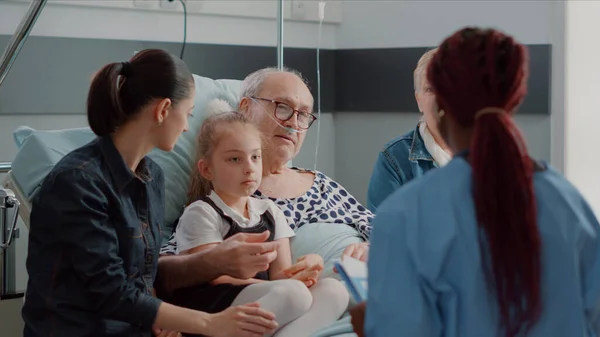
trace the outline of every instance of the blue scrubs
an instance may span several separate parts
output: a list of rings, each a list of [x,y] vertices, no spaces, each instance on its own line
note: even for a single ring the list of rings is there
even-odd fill
[[[390,196],[380,207],[374,221],[369,260],[369,291],[365,330],[366,337],[412,336],[425,337],[435,336],[468,337],[497,336],[499,316],[493,286],[489,292],[482,267],[478,234],[471,188],[471,167],[462,157],[456,157],[446,167],[429,172],[424,177],[410,182]],[[538,215],[538,224],[542,239],[542,292],[543,310],[540,320],[528,336],[542,337],[600,336],[600,251],[599,224],[592,211],[581,195],[559,172],[550,168],[535,174],[534,181]]]

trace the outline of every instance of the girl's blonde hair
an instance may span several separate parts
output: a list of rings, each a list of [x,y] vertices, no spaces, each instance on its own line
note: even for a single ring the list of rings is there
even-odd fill
[[[248,125],[254,128],[260,136],[260,134],[258,130],[250,120],[243,114],[233,110],[229,105],[225,106],[223,101],[210,103],[206,110],[208,116],[203,122],[200,128],[197,141],[195,162],[198,163],[199,160],[210,158],[219,139],[219,132],[216,131],[218,127],[224,125],[231,125],[237,123],[244,125]],[[203,177],[197,169],[193,171],[188,192],[188,198],[186,206],[192,203],[202,196],[208,196],[211,192],[213,188],[212,183]],[[232,110],[223,110],[228,106]]]

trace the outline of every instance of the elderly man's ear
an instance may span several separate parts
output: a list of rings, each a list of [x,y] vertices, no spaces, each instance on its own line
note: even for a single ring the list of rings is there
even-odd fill
[[[239,112],[246,114],[248,114],[250,109],[251,99],[247,97],[243,97],[240,101],[238,109]]]

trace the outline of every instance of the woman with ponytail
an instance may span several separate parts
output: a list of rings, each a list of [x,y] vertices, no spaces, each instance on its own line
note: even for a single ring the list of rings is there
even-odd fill
[[[130,61],[107,64],[96,74],[89,91],[87,103],[88,122],[97,139],[66,155],[47,176],[33,201],[30,225],[27,266],[29,276],[25,303],[22,312],[25,323],[23,337],[59,336],[100,337],[123,337],[176,336],[172,331],[224,337],[259,337],[277,327],[273,315],[261,309],[254,303],[235,307],[213,314],[178,307],[162,301],[154,296],[153,287],[157,273],[164,204],[164,177],[160,167],[146,155],[153,149],[171,151],[182,132],[188,131],[187,119],[194,105],[195,87],[192,75],[182,60],[161,50],[145,50],[135,55]]]
[[[537,162],[528,155],[524,140],[512,117],[527,93],[528,57],[526,47],[499,31],[465,28],[455,33],[443,42],[428,67],[427,76],[436,96],[442,136],[456,155],[448,165],[404,186],[384,202],[375,221],[369,263],[369,297],[366,306],[365,335],[370,337],[389,336],[503,337],[530,336],[543,337],[598,336],[600,328],[600,227],[590,207],[577,190],[559,173],[545,163]],[[360,322],[359,307],[354,313],[354,322]]]

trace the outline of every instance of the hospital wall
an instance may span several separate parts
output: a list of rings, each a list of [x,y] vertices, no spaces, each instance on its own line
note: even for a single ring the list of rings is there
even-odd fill
[[[41,129],[65,128],[86,126],[85,109],[85,98],[92,73],[104,63],[129,59],[134,51],[146,48],[165,48],[178,55],[183,37],[183,13],[158,10],[136,10],[129,8],[117,8],[84,6],[88,1],[67,1],[60,5],[48,3],[0,91],[0,161],[10,161],[16,152],[11,133],[19,124]],[[187,43],[184,59],[195,74],[215,78],[243,79],[250,71],[277,64],[275,45],[277,41],[276,3],[272,1],[256,1],[238,2],[236,6],[223,6],[224,2],[206,1],[204,5],[208,14],[197,14],[190,8],[188,16]],[[314,93],[316,89],[316,52],[318,24],[314,21],[317,9],[307,5],[302,19],[294,19],[288,2],[283,10],[287,19],[283,36],[286,48],[285,61],[286,65],[301,69],[309,80]],[[328,174],[334,175],[332,104],[324,99],[321,119],[322,143],[318,162],[321,169]],[[327,53],[335,47],[335,25],[341,10],[341,3],[328,5],[326,20],[322,27],[321,45],[324,83],[334,83],[327,62],[332,59]],[[5,46],[27,8],[26,2],[0,2],[0,49]],[[314,137],[310,137],[294,164],[309,167],[314,165]],[[323,97],[332,97],[332,84],[323,88]],[[112,5],[118,2],[104,1]]]
[[[339,180],[361,201],[365,201],[368,181],[377,153],[386,142],[414,127],[419,117],[412,90],[412,70],[422,52],[437,44],[452,31],[469,24],[497,27],[506,30],[531,47],[536,57],[535,64],[546,78],[535,77],[529,88],[537,101],[522,108],[517,119],[525,134],[533,155],[550,160],[550,66],[553,31],[551,24],[555,10],[554,1],[502,2],[486,1],[473,2],[453,1],[442,2],[414,1],[366,1],[328,2],[327,17],[333,19],[323,25],[321,64],[323,111],[320,130],[321,140],[317,168]],[[162,47],[178,53],[182,37],[182,13],[50,5],[45,10],[0,92],[0,161],[10,160],[16,151],[11,139],[14,128],[22,124],[44,129],[85,126],[85,95],[91,74],[101,63],[125,59],[141,48]],[[215,78],[241,78],[253,69],[275,64],[276,21],[268,17],[237,17],[232,16],[188,15],[188,43],[185,59],[196,74]],[[287,21],[284,30],[285,64],[302,70],[309,79],[312,90],[316,95],[316,64],[317,24],[313,21]],[[0,46],[4,46],[27,7],[19,2],[1,3],[4,18],[0,22]],[[310,168],[314,166],[316,126],[311,131],[304,147],[293,164]],[[263,12],[275,14],[273,5]]]

